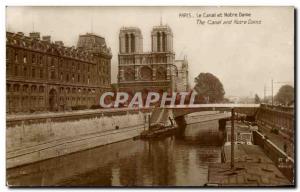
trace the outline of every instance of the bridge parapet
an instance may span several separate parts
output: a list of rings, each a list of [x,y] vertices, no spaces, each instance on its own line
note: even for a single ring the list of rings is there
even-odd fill
[[[165,108],[169,108],[173,109],[173,113],[175,117],[182,116],[192,113],[196,112],[207,111],[218,111],[222,112],[227,111],[227,112],[231,111],[232,108],[234,108],[236,112],[250,116],[254,116],[257,112],[260,106],[260,104],[197,104],[193,105],[184,105],[170,106]]]

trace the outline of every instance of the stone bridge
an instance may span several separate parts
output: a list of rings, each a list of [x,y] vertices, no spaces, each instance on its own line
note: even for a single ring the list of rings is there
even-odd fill
[[[259,107],[260,109],[260,104],[196,104],[192,105],[179,105],[167,107],[165,108],[171,109],[173,110],[174,118],[186,115],[191,113],[203,111],[222,111],[220,112],[226,111],[230,112],[233,108],[235,112],[249,116],[254,116],[257,114]]]

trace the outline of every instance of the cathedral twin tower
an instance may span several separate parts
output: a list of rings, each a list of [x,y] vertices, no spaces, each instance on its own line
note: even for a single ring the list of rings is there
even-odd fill
[[[140,29],[135,27],[125,27],[121,28],[119,35],[118,77],[119,90],[133,93],[137,91],[175,91],[175,81],[177,70],[176,66],[174,64],[175,54],[173,51],[173,34],[171,28],[165,24],[153,27],[151,34],[151,52],[143,52],[143,37]]]
[[[140,29],[135,27],[125,27],[120,30],[119,41],[120,39],[120,48],[119,50],[121,54],[126,53],[143,53],[143,37]],[[172,52],[173,50],[173,34],[171,29],[166,25],[159,25],[161,26],[154,27],[151,34],[151,42],[152,52]]]

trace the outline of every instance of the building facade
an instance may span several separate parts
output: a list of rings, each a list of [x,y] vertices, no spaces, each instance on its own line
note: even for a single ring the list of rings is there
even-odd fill
[[[177,92],[185,92],[190,91],[189,82],[189,77],[188,62],[186,57],[185,56],[183,60],[175,60],[175,64],[177,67],[178,71],[178,75],[176,79],[176,86]]]
[[[97,104],[97,100],[100,94],[105,91],[110,90],[110,85],[111,77],[110,73],[111,69],[111,51],[106,45],[104,38],[93,34],[80,35],[77,44],[77,48],[64,46],[62,41],[51,42],[51,36],[45,36],[40,39],[40,33],[36,32],[32,32],[29,36],[25,36],[22,32],[16,33],[6,32],[6,76],[7,98],[6,104],[8,113],[40,111],[53,111],[68,110],[79,106],[87,108]]]
[[[143,52],[143,37],[140,29],[135,27],[125,27],[121,28],[119,35],[118,73],[118,86],[120,91],[125,91],[131,93],[139,91],[167,91],[169,92],[176,91],[176,78],[178,74],[178,70],[174,63],[175,58],[175,54],[173,50],[173,34],[171,28],[166,25],[154,26],[151,33],[151,52]]]

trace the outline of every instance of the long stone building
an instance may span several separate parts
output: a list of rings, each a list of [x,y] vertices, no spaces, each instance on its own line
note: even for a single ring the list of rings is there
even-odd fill
[[[173,50],[173,33],[171,29],[168,25],[161,25],[153,27],[151,34],[151,52],[143,52],[143,37],[140,29],[136,27],[122,27],[119,34],[118,77],[118,82],[119,90],[131,93],[139,91],[155,91],[159,92],[164,91],[172,92],[177,90],[176,84],[179,70],[175,64],[175,54]]]
[[[16,33],[6,32],[6,74],[7,100],[6,104],[8,113],[40,111],[50,111],[69,110],[73,108],[88,108],[97,103],[97,99],[101,93],[110,89],[111,77],[110,73],[111,69],[111,61],[112,55],[110,50],[107,46],[104,38],[100,36],[93,34],[80,35],[77,45],[77,48],[64,46],[62,41],[51,42],[51,36],[44,36],[40,39],[40,33],[36,32],[32,32],[28,37],[21,32]]]

